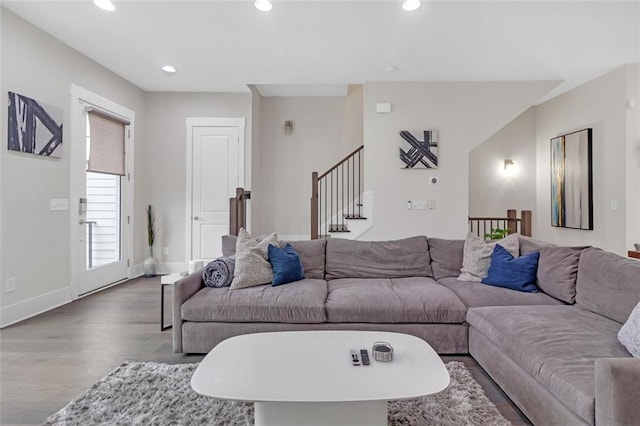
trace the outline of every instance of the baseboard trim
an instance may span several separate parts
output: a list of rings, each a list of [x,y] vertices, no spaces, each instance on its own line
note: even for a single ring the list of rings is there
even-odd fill
[[[4,307],[0,308],[0,329],[40,314],[71,302],[72,300],[71,293],[71,287],[64,287],[64,288],[47,293]]]
[[[170,274],[183,272],[188,270],[188,263],[184,262],[167,262],[163,263],[158,263],[156,270],[157,275],[161,275]],[[142,264],[135,264],[130,269],[130,279],[136,278],[144,275]]]

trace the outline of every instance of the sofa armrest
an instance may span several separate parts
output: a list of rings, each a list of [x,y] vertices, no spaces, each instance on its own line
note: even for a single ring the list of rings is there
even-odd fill
[[[173,287],[173,318],[172,322],[173,342],[173,347],[174,353],[182,353],[182,328],[181,307],[184,302],[198,291],[202,286],[202,270],[199,270],[177,281]]]
[[[595,409],[596,425],[619,426],[637,424],[640,419],[640,359],[634,358],[603,358],[595,360]]]

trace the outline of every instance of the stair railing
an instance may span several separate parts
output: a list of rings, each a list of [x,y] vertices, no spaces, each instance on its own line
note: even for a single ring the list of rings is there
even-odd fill
[[[364,146],[360,146],[320,176],[317,171],[312,173],[311,218],[311,239],[326,238],[330,232],[348,232],[345,219],[362,218],[362,207],[361,198],[363,186],[363,170],[362,163]]]
[[[469,216],[469,231],[481,237],[491,233],[496,229],[506,229],[508,234],[519,233],[522,235],[532,237],[532,211],[528,210],[522,210],[520,219],[517,217],[517,213],[515,209],[508,209],[506,217],[473,217]]]
[[[246,222],[247,200],[251,200],[251,191],[247,191],[242,188],[236,188],[236,197],[229,198],[229,235],[238,235],[240,228],[246,228]]]

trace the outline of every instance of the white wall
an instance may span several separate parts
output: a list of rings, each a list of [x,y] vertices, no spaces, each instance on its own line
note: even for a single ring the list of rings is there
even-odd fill
[[[463,238],[468,228],[468,208],[469,194],[468,155],[470,151],[535,103],[558,83],[542,82],[453,83],[445,82],[407,83],[365,83],[364,96],[365,190],[373,191],[375,199],[374,207],[375,225],[362,238],[371,240],[390,239],[419,234],[441,237]],[[439,168],[434,170],[401,170],[398,156],[399,130],[435,129],[439,131]],[[435,200],[435,210],[406,210],[406,202],[411,199]],[[392,114],[375,114],[376,102],[392,102]],[[434,185],[426,183],[429,176],[439,176],[440,182]]]
[[[536,237],[549,242],[568,245],[594,245],[626,256],[627,242],[626,226],[628,211],[633,212],[637,207],[637,201],[631,201],[636,207],[630,209],[627,200],[627,169],[632,166],[629,160],[625,161],[633,143],[627,139],[627,119],[637,122],[639,116],[632,117],[634,111],[628,112],[626,107],[627,95],[627,78],[629,71],[638,69],[637,65],[619,68],[538,106],[536,119],[537,163],[536,181],[537,185],[536,209],[537,213],[534,217],[536,224]],[[593,163],[594,231],[550,227],[550,139],[559,135],[589,127],[593,128]],[[616,201],[618,206],[616,211],[611,210],[611,201]],[[635,222],[639,220],[636,209],[635,218],[628,218]],[[638,191],[638,186],[628,189]]]
[[[1,289],[2,325],[24,312],[30,314],[70,300],[70,246],[69,211],[49,211],[49,198],[69,198],[70,175],[69,150],[70,85],[74,83],[135,111],[137,120],[143,120],[145,115],[142,109],[144,94],[140,89],[46,34],[4,8],[1,8],[1,56],[2,70],[0,94],[6,106],[7,91],[17,92],[63,110],[63,150],[61,159],[43,158],[6,150],[6,131],[2,130],[3,146],[0,150],[2,199],[1,238]],[[144,131],[136,126],[136,170],[139,166],[137,150],[145,143]],[[4,283],[7,277],[16,277],[16,290],[11,293],[4,293]],[[2,122],[6,123],[8,110],[5,106],[2,110]]]
[[[469,153],[469,216],[503,217],[508,209],[525,210],[536,210],[536,170],[535,107],[531,107]],[[507,177],[504,172],[504,159],[510,159],[515,162],[516,172],[512,177]]]
[[[626,157],[627,177],[626,186],[627,208],[626,226],[627,230],[627,240],[626,245],[627,249],[634,249],[634,243],[640,243],[640,64],[627,66],[627,100],[634,100],[636,106],[632,108],[628,107],[626,112],[627,128],[627,152]]]
[[[175,268],[184,268],[185,256],[185,244],[186,178],[188,172],[186,168],[186,117],[243,117],[247,119],[245,130],[245,187],[250,188],[251,178],[251,93],[168,93],[152,92],[146,94],[145,113],[148,118],[145,123],[148,142],[144,150],[138,154],[140,161],[145,161],[145,172],[148,178],[148,186],[142,191],[136,192],[136,202],[142,206],[151,204],[156,212],[159,228],[158,240],[155,249],[155,257],[162,263],[176,263]],[[136,221],[145,224],[144,208],[136,213]],[[162,247],[169,247],[169,256],[162,255]],[[142,234],[137,236],[144,240],[145,230],[141,229]]]
[[[313,171],[324,172],[356,148],[362,144],[360,122],[357,118],[362,116],[362,91],[360,86],[351,87],[347,97],[264,97],[262,104],[262,173],[261,177],[263,194],[256,195],[264,197],[266,209],[270,209],[272,216],[262,226],[272,225],[271,229],[257,228],[258,233],[276,232],[280,235],[292,237],[308,237],[310,233],[310,213],[311,175]],[[284,120],[293,120],[293,134],[284,134]],[[253,217],[261,213],[257,209],[253,209]]]

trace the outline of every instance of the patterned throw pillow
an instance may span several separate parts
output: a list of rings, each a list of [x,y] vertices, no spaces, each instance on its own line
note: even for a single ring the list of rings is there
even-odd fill
[[[273,273],[271,265],[268,260],[268,248],[269,244],[276,244],[278,236],[274,233],[261,240],[257,240],[248,233],[245,229],[241,228],[238,237],[236,245],[236,259],[234,277],[230,287],[233,290],[271,283],[273,279]]]
[[[519,254],[519,245],[518,234],[512,234],[503,239],[490,242],[485,242],[484,240],[472,233],[468,233],[467,237],[464,244],[463,257],[463,265],[460,274],[457,279],[461,281],[465,281],[480,282],[487,277],[493,251],[496,244],[499,244],[507,250],[512,256],[517,257]]]
[[[618,339],[635,358],[640,358],[640,303],[638,303],[633,310],[625,323],[619,331],[618,335]]]

